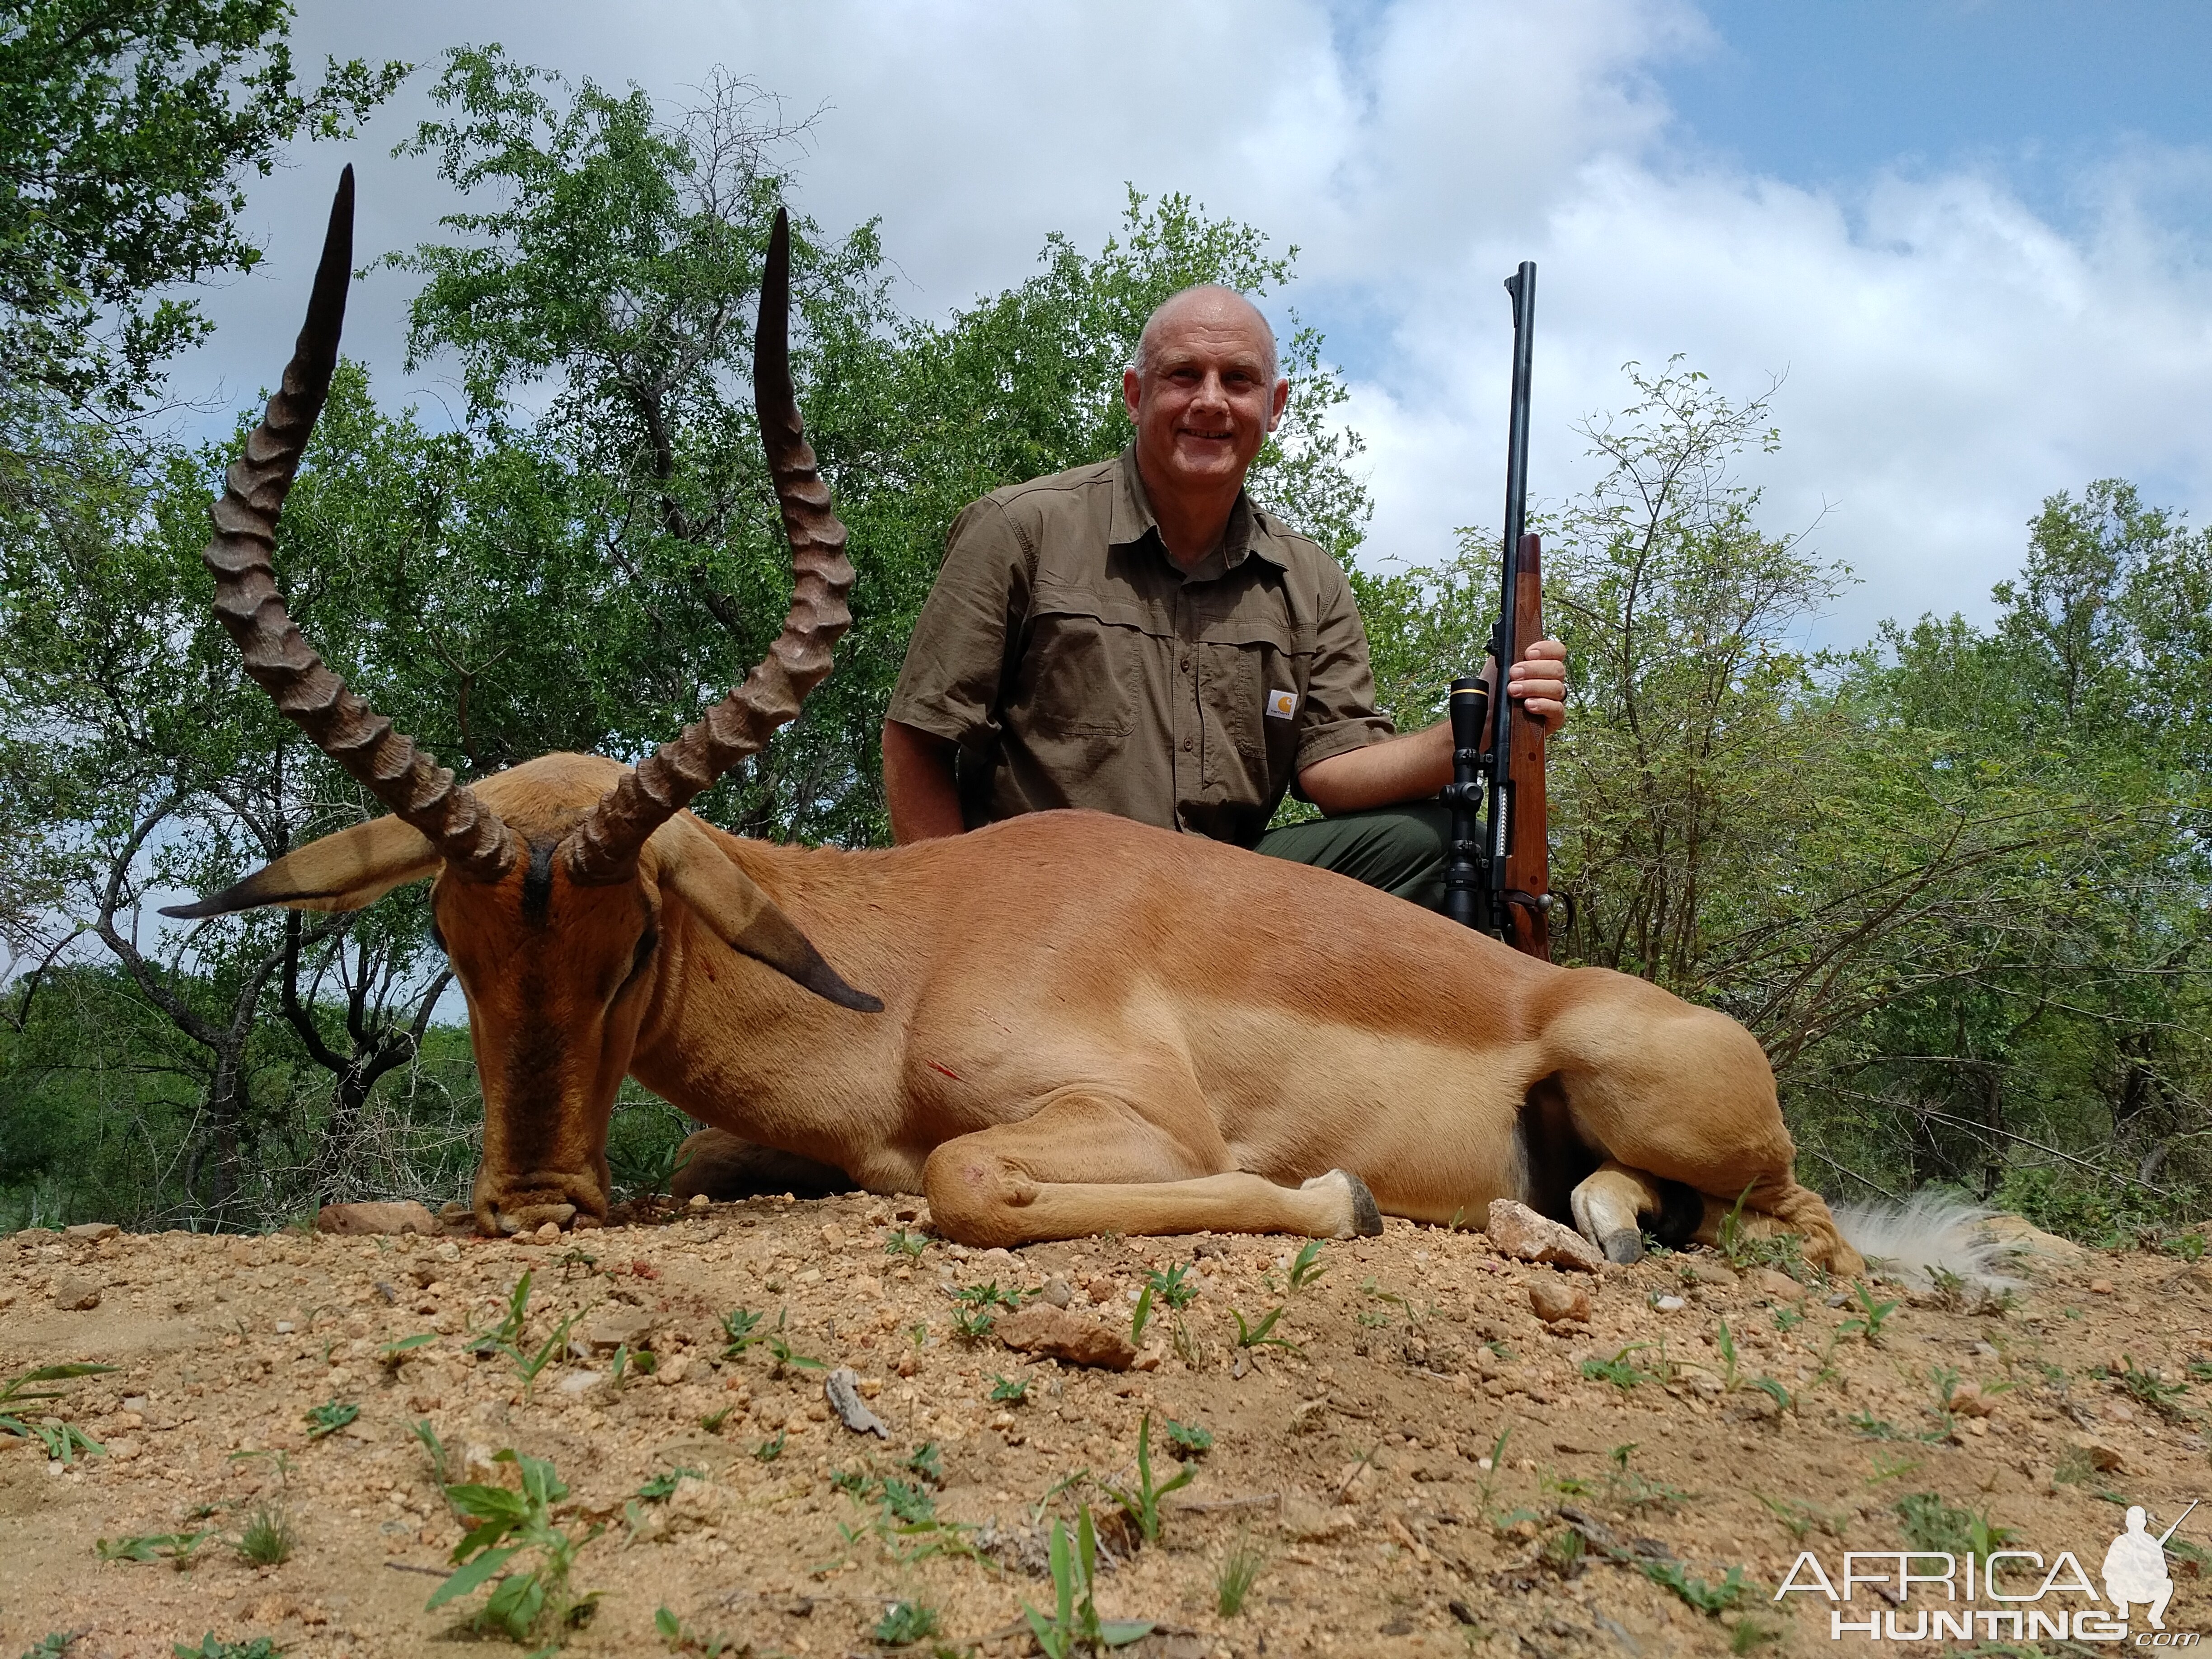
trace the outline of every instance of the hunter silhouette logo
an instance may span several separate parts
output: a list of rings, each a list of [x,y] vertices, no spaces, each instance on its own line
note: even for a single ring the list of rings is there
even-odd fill
[[[2105,1557],[2101,1571],[2106,1596],[2114,1605],[2113,1617],[2124,1621],[2130,1604],[2145,1604],[2148,1620],[2154,1631],[2164,1631],[2163,1614],[2175,1589],[2165,1563],[2165,1545],[2197,1504],[2194,1500],[2166,1532],[2154,1538],[2148,1532],[2148,1513],[2142,1505],[2131,1506],[2125,1512],[2125,1530],[2112,1541]]]
[[[2128,1642],[2130,1608],[2139,1610],[2149,1628],[2132,1637],[2136,1647],[2196,1647],[2202,1638],[2197,1632],[2168,1632],[2164,1616],[2175,1589],[2166,1559],[2166,1546],[2201,1500],[2195,1500],[2160,1534],[2149,1531],[2150,1512],[2140,1504],[2126,1510],[2124,1528],[2111,1543],[2102,1559],[2102,1596],[2082,1561],[2069,1550],[2048,1560],[2039,1551],[2004,1547],[1983,1554],[1921,1551],[1846,1552],[1834,1577],[1813,1552],[1801,1552],[1774,1595],[1778,1602],[1793,1593],[1815,1595],[1829,1601],[1831,1640],[1911,1641],[1981,1638],[1988,1642]]]

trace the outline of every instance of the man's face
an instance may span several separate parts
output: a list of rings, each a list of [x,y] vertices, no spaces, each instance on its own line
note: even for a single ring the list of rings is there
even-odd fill
[[[1288,395],[1288,380],[1267,379],[1268,343],[1264,325],[1248,305],[1228,294],[1202,293],[1187,297],[1158,321],[1142,377],[1133,368],[1125,373],[1125,398],[1136,427],[1139,461],[1149,488],[1212,491],[1241,485],[1244,473],[1283,412]]]

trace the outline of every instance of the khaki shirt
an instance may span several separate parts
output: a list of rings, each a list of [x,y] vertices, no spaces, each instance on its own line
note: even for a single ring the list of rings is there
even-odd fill
[[[1344,572],[1318,545],[1239,496],[1220,547],[1187,575],[1166,555],[1131,451],[1116,459],[996,491],[968,507],[951,527],[945,559],[910,641],[889,718],[958,744],[962,805],[969,827],[1043,809],[1083,806],[1249,847],[1258,841],[1285,790],[1305,766],[1391,735],[1392,725],[1376,711],[1366,640]]]

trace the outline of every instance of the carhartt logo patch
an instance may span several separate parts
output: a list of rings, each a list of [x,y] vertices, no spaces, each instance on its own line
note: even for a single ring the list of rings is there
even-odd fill
[[[1266,702],[1266,714],[1271,718],[1289,719],[1294,715],[1297,704],[1297,695],[1291,690],[1276,690],[1269,691]]]

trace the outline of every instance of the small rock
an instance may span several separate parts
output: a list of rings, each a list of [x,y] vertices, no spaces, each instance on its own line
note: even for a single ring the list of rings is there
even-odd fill
[[[614,1350],[626,1346],[634,1351],[645,1346],[656,1322],[653,1315],[641,1310],[607,1315],[593,1322],[586,1333],[586,1342],[593,1349]]]
[[[694,1193],[688,1201],[687,1208],[696,1212],[705,1212],[710,1206],[711,1200],[706,1193]]]
[[[849,1368],[841,1367],[830,1371],[825,1382],[825,1398],[846,1428],[857,1433],[871,1434],[887,1441],[890,1437],[887,1427],[860,1399],[858,1375]]]
[[[662,1386],[676,1386],[686,1380],[692,1365],[692,1357],[687,1353],[679,1353],[658,1364],[653,1375],[655,1382]]]
[[[1592,1302],[1588,1286],[1555,1276],[1546,1276],[1529,1285],[1529,1304],[1538,1317],[1549,1325],[1568,1321],[1587,1321],[1590,1316]]]
[[[1996,1402],[1984,1395],[1978,1383],[1969,1382],[1954,1386],[1949,1399],[1948,1408],[1954,1415],[1977,1419],[1989,1417],[1996,1408]]]
[[[557,1222],[547,1221],[540,1225],[530,1237],[532,1242],[542,1246],[553,1244],[558,1242],[562,1236],[562,1231]]]
[[[2114,1287],[2110,1280],[2100,1278],[2091,1279],[2087,1288],[2092,1294],[2101,1295],[2110,1295],[2113,1293]]]
[[[395,1235],[414,1234],[434,1235],[440,1230],[437,1223],[425,1206],[416,1201],[347,1203],[324,1206],[318,1212],[315,1227],[319,1233],[343,1236]]]
[[[141,1454],[142,1447],[137,1440],[125,1437],[109,1438],[104,1444],[108,1456],[118,1462],[132,1461]]]
[[[1740,1282],[1738,1274],[1724,1264],[1700,1257],[1690,1256],[1683,1259],[1680,1264],[1680,1270],[1684,1276],[1701,1284],[1721,1288],[1733,1287]]]
[[[1526,1261],[1540,1262],[1594,1273],[1601,1272],[1605,1261],[1598,1249],[1571,1229],[1547,1218],[1514,1200],[1499,1199],[1490,1203],[1486,1230],[1493,1247],[1507,1256]]]
[[[1323,1542],[1340,1536],[1358,1524],[1355,1518],[1340,1509],[1326,1508],[1300,1495],[1286,1495],[1280,1504],[1280,1522],[1283,1532],[1292,1540],[1301,1542]]]
[[[1784,1300],[1792,1301],[1800,1300],[1807,1295],[1807,1287],[1788,1275],[1771,1268],[1759,1268],[1751,1275],[1751,1282],[1754,1290],[1760,1294]]]
[[[66,1241],[80,1243],[95,1243],[117,1237],[120,1231],[119,1226],[112,1222],[92,1222],[70,1225],[63,1230],[63,1237]]]
[[[64,1272],[56,1274],[51,1283],[50,1291],[54,1305],[58,1309],[70,1311],[88,1310],[99,1307],[104,1288],[98,1279],[80,1273]]]
[[[1064,1279],[1054,1279],[1048,1283],[1042,1291],[1041,1300],[1056,1308],[1066,1309],[1073,1299],[1071,1289]]]
[[[842,1227],[835,1221],[823,1224],[820,1230],[820,1236],[824,1245],[833,1248],[842,1247],[845,1242],[845,1234]]]
[[[2075,1437],[2069,1441],[2069,1446],[2084,1455],[2097,1473],[2125,1473],[2124,1459],[2118,1449],[2105,1442],[2087,1437]]]
[[[1137,1350],[1124,1331],[1084,1318],[1048,1304],[1036,1303],[997,1321],[994,1332],[1009,1349],[1046,1355],[1073,1364],[1121,1370],[1128,1369],[1137,1357]]]
[[[1685,1299],[1678,1295],[1668,1294],[1655,1298],[1651,1305],[1658,1311],[1666,1312],[1680,1311],[1686,1306]]]
[[[718,1516],[725,1504],[722,1491],[708,1481],[686,1474],[678,1480],[668,1499],[668,1510],[670,1521],[684,1522],[693,1526],[710,1526]]]

